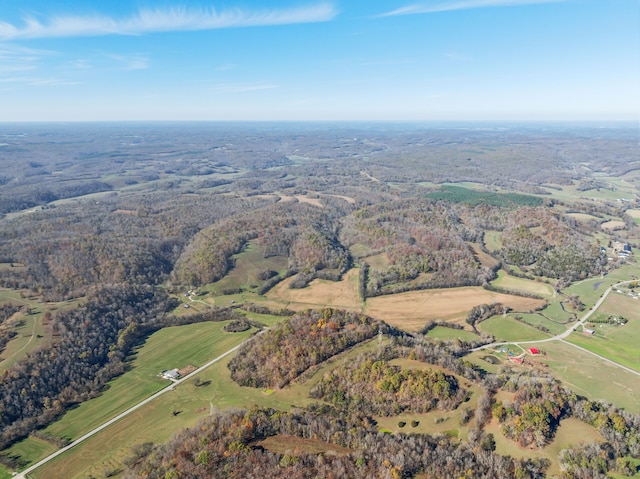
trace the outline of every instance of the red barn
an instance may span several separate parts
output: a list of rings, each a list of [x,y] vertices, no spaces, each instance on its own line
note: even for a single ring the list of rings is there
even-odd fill
[[[528,350],[530,354],[535,355],[541,354],[540,353],[539,349],[535,348],[531,348]]]

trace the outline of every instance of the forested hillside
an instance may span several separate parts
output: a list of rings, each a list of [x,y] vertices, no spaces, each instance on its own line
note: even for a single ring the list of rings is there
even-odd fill
[[[591,318],[603,327],[595,351],[636,371],[632,346],[623,342],[635,334],[636,256],[640,242],[640,181],[637,139],[628,128],[601,130],[585,125],[561,129],[531,125],[459,129],[449,125],[233,125],[205,124],[1,125],[0,167],[0,461],[12,472],[79,436],[86,424],[65,429],[96,398],[114,402],[108,393],[114,378],[130,379],[140,353],[158,330],[176,334],[157,347],[173,361],[157,367],[193,370],[219,355],[225,360],[206,372],[211,378],[177,385],[172,405],[159,407],[151,420],[166,434],[203,419],[198,429],[187,429],[169,443],[139,446],[124,465],[124,453],[109,451],[109,477],[259,477],[334,477],[505,477],[539,478],[563,465],[563,478],[603,477],[607,470],[633,475],[638,469],[638,416],[591,396],[599,392],[570,377],[586,390],[574,395],[557,368],[562,359],[552,354],[530,364],[527,349],[472,351],[495,341],[502,346],[522,341],[548,341],[568,330],[616,284],[626,281],[622,299]],[[189,345],[173,350],[182,330],[167,327],[223,320],[217,333],[192,333]],[[588,445],[564,444],[563,425],[578,423],[596,438]],[[562,347],[584,346],[590,325],[584,321]],[[514,459],[507,447],[536,451],[532,459]],[[139,381],[155,381],[148,391],[168,387],[155,371]],[[200,362],[186,359],[194,341]],[[87,469],[69,477],[97,476]],[[549,448],[566,451],[548,459]],[[108,439],[109,449],[127,441]],[[218,403],[239,408],[216,411]],[[238,354],[223,357],[238,345]]]

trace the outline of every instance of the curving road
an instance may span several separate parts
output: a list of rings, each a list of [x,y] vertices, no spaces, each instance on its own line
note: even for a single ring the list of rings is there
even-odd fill
[[[106,428],[145,405],[157,398],[175,389],[176,386],[186,381],[195,375],[237,350],[243,345],[257,336],[264,333],[268,329],[264,329],[245,341],[234,347],[187,375],[180,379],[176,380],[166,387],[121,413],[77,439],[68,445],[60,449],[12,477],[18,479],[24,479],[28,478],[31,472],[64,453]]]
[[[554,341],[560,341],[583,351],[597,357],[606,362],[619,367],[635,375],[640,376],[640,372],[625,366],[614,361],[575,344],[565,341],[566,338],[580,327],[596,312],[612,291],[622,285],[629,284],[638,280],[628,280],[617,283],[609,287],[590,310],[577,322],[564,332],[550,338],[539,340],[521,341],[495,342],[472,349],[471,351],[477,351],[512,344],[519,346],[522,344],[536,344]]]

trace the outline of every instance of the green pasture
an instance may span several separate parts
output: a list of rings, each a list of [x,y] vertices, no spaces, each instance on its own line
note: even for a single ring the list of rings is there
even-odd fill
[[[123,461],[130,456],[132,447],[149,441],[161,445],[182,428],[195,426],[199,420],[207,416],[212,408],[249,407],[256,405],[288,410],[294,405],[303,406],[314,401],[308,398],[308,391],[324,372],[350,360],[358,354],[379,346],[377,340],[372,340],[336,357],[318,368],[309,380],[278,390],[266,390],[239,386],[231,380],[227,365],[232,356],[223,359],[198,375],[202,385],[196,388],[192,379],[129,415],[33,473],[35,479],[83,479],[90,475],[100,478],[104,470],[121,470]]]
[[[495,337],[497,341],[513,341],[517,342],[544,339],[548,338],[549,336],[529,325],[516,320],[509,316],[496,315],[476,325],[480,330]]]
[[[288,260],[285,256],[264,257],[264,247],[253,242],[249,242],[245,247],[242,252],[233,256],[236,265],[220,280],[200,289],[205,290],[217,295],[222,293],[225,289],[234,289],[238,288],[247,289],[255,289],[266,281],[256,278],[261,271],[272,270],[280,274],[286,271],[288,264]]]
[[[357,243],[349,247],[349,251],[354,258],[363,258],[371,254],[372,250],[370,247],[361,243]]]
[[[640,383],[638,376],[604,361],[593,355],[578,349],[565,342],[559,341],[552,341],[544,344],[545,357],[538,357],[538,360],[547,365],[550,371],[573,391],[592,400],[601,400],[615,405],[636,414],[640,413]]]
[[[609,287],[619,282],[632,279],[632,275],[640,276],[640,268],[634,265],[625,265],[620,268],[614,270],[605,276],[592,278],[577,282],[567,288],[562,292],[568,295],[576,293],[588,309],[593,306]]]
[[[552,297],[554,293],[553,287],[548,284],[508,275],[504,270],[500,270],[496,279],[491,282],[491,285],[501,288],[539,295],[545,297]]]
[[[552,335],[560,334],[567,330],[567,326],[551,321],[540,314],[536,313],[518,313],[518,316],[522,317],[522,321],[534,327],[540,326],[548,329]]]
[[[48,339],[46,329],[42,322],[42,306],[40,305],[32,314],[26,315],[22,313],[18,313],[13,328],[18,334],[7,343],[5,348],[0,355],[0,373],[8,369],[26,356],[32,351],[45,344]]]
[[[104,392],[98,397],[83,403],[67,413],[58,421],[49,426],[44,432],[73,440],[161,389],[169,385],[169,381],[156,377],[159,372],[166,369],[180,368],[190,365],[198,367],[235,346],[248,337],[252,332],[228,333],[222,331],[225,323],[208,322],[182,326],[165,328],[151,335],[143,345],[139,347],[130,360],[130,370],[121,376],[111,381]]]
[[[489,251],[494,252],[499,250],[503,247],[501,232],[499,231],[487,230],[484,234],[484,242],[485,246]]]
[[[545,458],[549,460],[551,464],[547,472],[548,477],[554,477],[561,472],[558,459],[561,450],[581,442],[587,442],[604,441],[599,432],[593,427],[575,418],[568,418],[561,421],[554,437],[553,441],[541,449],[521,448],[518,444],[504,436],[497,422],[493,419],[485,428],[485,432],[493,434],[496,444],[496,451],[498,454],[505,455],[520,459],[533,458]]]
[[[39,460],[55,452],[58,448],[53,444],[38,438],[33,437],[29,437],[24,440],[14,444],[10,447],[2,451],[2,454],[10,457],[14,457],[22,463],[22,467],[25,468],[33,464]],[[0,473],[0,478],[4,477]]]
[[[640,350],[638,347],[638,340],[640,337],[640,319],[630,320],[627,324],[620,326],[605,324],[594,324],[593,329],[597,332],[592,336],[586,336],[580,332],[573,333],[567,340],[572,343],[580,346],[602,356],[640,372]]]
[[[540,313],[554,321],[569,325],[586,313],[586,311],[579,311],[573,310],[562,296],[557,296],[554,300],[548,304],[548,306],[540,312]],[[562,301],[564,304],[564,310],[560,302]]]
[[[615,316],[620,316],[633,321],[640,322],[640,300],[635,299],[627,294],[623,294],[615,292],[612,292],[600,307],[599,311]]]
[[[464,341],[473,341],[481,339],[478,335],[472,332],[459,329],[449,328],[440,326],[436,326],[425,335],[429,338],[436,339],[451,340],[460,339]]]

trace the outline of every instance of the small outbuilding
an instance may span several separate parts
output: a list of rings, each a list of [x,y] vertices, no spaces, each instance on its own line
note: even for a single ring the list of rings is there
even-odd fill
[[[540,350],[532,347],[533,348],[529,348],[528,352],[533,355],[538,355],[540,354]]]
[[[180,374],[178,369],[174,369],[170,370],[165,370],[160,373],[160,376],[165,379],[174,380],[176,380],[180,378]]]

